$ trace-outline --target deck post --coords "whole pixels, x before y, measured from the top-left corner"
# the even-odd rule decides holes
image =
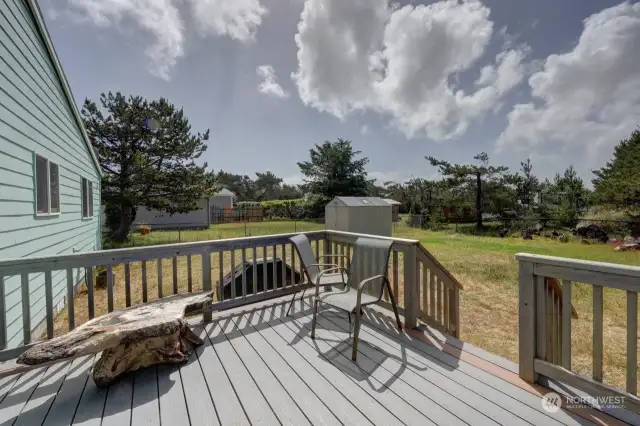
[[[531,383],[535,382],[537,378],[534,369],[534,361],[536,354],[536,308],[535,287],[536,279],[532,262],[524,261],[519,261],[519,376],[524,380]]]
[[[405,319],[405,328],[416,328],[419,306],[419,295],[417,275],[417,246],[413,244],[405,249],[403,254],[404,268],[404,297]]]

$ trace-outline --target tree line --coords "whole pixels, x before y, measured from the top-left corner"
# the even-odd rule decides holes
[[[102,201],[111,238],[117,241],[126,240],[138,207],[165,211],[170,214],[183,213],[197,209],[199,199],[212,195],[223,187],[235,193],[238,201],[304,200],[316,207],[313,211],[322,212],[324,204],[336,196],[377,196],[399,200],[402,211],[422,215],[431,222],[453,219],[474,221],[478,229],[483,228],[483,218],[488,214],[517,218],[530,216],[554,218],[573,223],[590,206],[603,205],[620,210],[635,218],[640,216],[640,131],[636,130],[616,146],[613,157],[603,168],[594,171],[593,190],[588,189],[572,165],[552,179],[540,180],[535,174],[530,159],[525,159],[514,173],[507,166],[492,164],[487,153],[479,153],[468,164],[456,164],[433,157],[425,157],[425,165],[437,166],[441,179],[414,178],[404,182],[378,182],[369,178],[366,169],[369,159],[353,148],[351,141],[340,139],[315,144],[309,151],[309,158],[297,163],[304,182],[299,185],[286,184],[271,171],[256,172],[254,177],[222,171],[210,171],[206,162],[199,165],[195,162],[206,152],[210,132],[193,132],[184,111],[163,98],[151,102],[141,97],[109,92],[100,96],[99,104],[86,98],[82,110],[84,124],[102,167]]]

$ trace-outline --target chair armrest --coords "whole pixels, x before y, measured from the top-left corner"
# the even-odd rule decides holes
[[[365,279],[361,281],[358,287],[358,291],[360,294],[363,290],[365,285],[376,279],[381,279],[382,277],[383,281],[388,281],[388,278],[384,275],[377,275]]]
[[[383,279],[383,283],[388,283],[389,281],[386,275],[377,275],[365,279],[361,281],[358,287],[357,293],[356,306],[356,312],[360,311],[362,293],[365,286],[373,281],[373,280],[382,278]]]
[[[337,271],[339,270],[341,272],[343,284],[347,284],[345,280],[345,273],[349,274],[346,268],[337,266],[337,267],[326,269],[320,272],[318,276],[315,285],[316,283],[316,296],[320,295],[319,294],[320,283],[321,277],[325,274],[333,271]]]

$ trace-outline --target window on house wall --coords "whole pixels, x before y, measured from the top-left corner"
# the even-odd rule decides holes
[[[59,166],[46,158],[36,154],[35,158],[36,168],[35,166],[36,181],[36,211],[38,215],[56,215],[60,213],[60,194],[59,171]]]
[[[82,178],[82,214],[83,218],[89,218],[93,217],[93,187],[92,182],[85,178]]]

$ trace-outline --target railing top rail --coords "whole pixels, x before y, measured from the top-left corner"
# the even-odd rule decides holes
[[[525,253],[517,253],[514,258],[519,261],[531,262],[537,264],[569,268],[582,271],[599,272],[605,274],[621,275],[631,277],[640,278],[640,266],[626,265],[604,262],[592,261],[576,259]]]
[[[214,251],[227,248],[231,249],[238,246],[243,246],[268,241],[267,245],[274,240],[283,240],[295,235],[303,233],[311,237],[317,237],[324,236],[324,230],[244,237],[236,238],[156,245],[95,251],[35,257],[6,259],[0,260],[0,272],[7,275],[18,270],[28,270],[29,266],[48,264],[54,264],[61,267],[66,267],[77,262],[105,261],[107,263],[111,260],[115,261],[119,259],[148,259],[155,254],[159,256],[168,252],[182,252],[189,253],[199,249],[208,248]]]
[[[332,235],[348,237],[355,239],[359,237],[368,237],[378,239],[386,240],[390,240],[397,244],[406,245],[414,245],[419,244],[419,240],[406,239],[394,237],[386,237],[378,235],[362,234],[328,229],[325,231],[328,235]]]

